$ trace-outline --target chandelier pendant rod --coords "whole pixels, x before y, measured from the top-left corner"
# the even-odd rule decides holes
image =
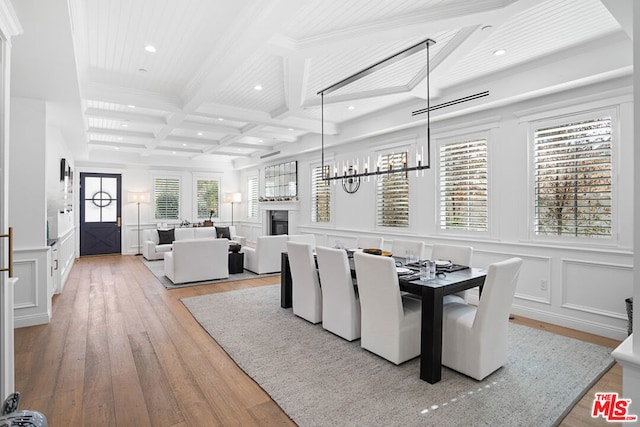
[[[432,44],[436,44],[434,40],[428,38],[406,49],[381,60],[374,64],[362,70],[355,73],[348,77],[317,92],[317,95],[328,94],[341,88],[379,70],[427,48]]]

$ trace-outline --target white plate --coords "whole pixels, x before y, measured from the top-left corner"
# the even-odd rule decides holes
[[[451,261],[440,260],[436,260],[435,262],[437,267],[445,267],[451,265]]]
[[[413,271],[407,268],[401,267],[397,267],[396,269],[398,274],[407,274],[412,272]]]

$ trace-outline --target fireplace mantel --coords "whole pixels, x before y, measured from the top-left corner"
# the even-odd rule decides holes
[[[299,201],[276,201],[270,202],[264,201],[259,203],[259,209],[262,211],[280,210],[295,211],[299,211]]]

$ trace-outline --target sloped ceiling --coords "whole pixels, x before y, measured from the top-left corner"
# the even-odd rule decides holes
[[[222,169],[247,165],[276,150],[291,146],[320,133],[320,99],[316,92],[428,37],[437,42],[429,49],[431,100],[451,100],[476,81],[487,81],[510,70],[531,68],[560,55],[563,59],[589,46],[628,38],[628,29],[619,25],[625,9],[606,0],[306,0],[236,0],[232,2],[204,0],[70,0],[70,11],[65,0],[14,0],[14,5],[26,32],[15,40],[16,95],[61,99],[78,113],[66,124],[75,126],[73,146],[79,160],[153,164],[205,164]],[[425,98],[426,54],[425,50],[324,97],[325,132],[339,139],[349,122],[398,105],[423,102]],[[607,68],[595,63],[593,73],[613,72],[631,65],[630,54],[628,61],[611,61]],[[589,75],[590,69],[555,77],[559,86]],[[502,57],[493,55],[498,48],[507,51]],[[154,45],[156,52],[146,52],[146,45]],[[50,72],[46,80],[38,74]]]

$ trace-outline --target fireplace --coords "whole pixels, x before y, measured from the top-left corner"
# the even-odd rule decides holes
[[[288,234],[288,210],[273,210],[269,212],[269,221],[270,225],[269,234],[272,235],[277,235]]]

